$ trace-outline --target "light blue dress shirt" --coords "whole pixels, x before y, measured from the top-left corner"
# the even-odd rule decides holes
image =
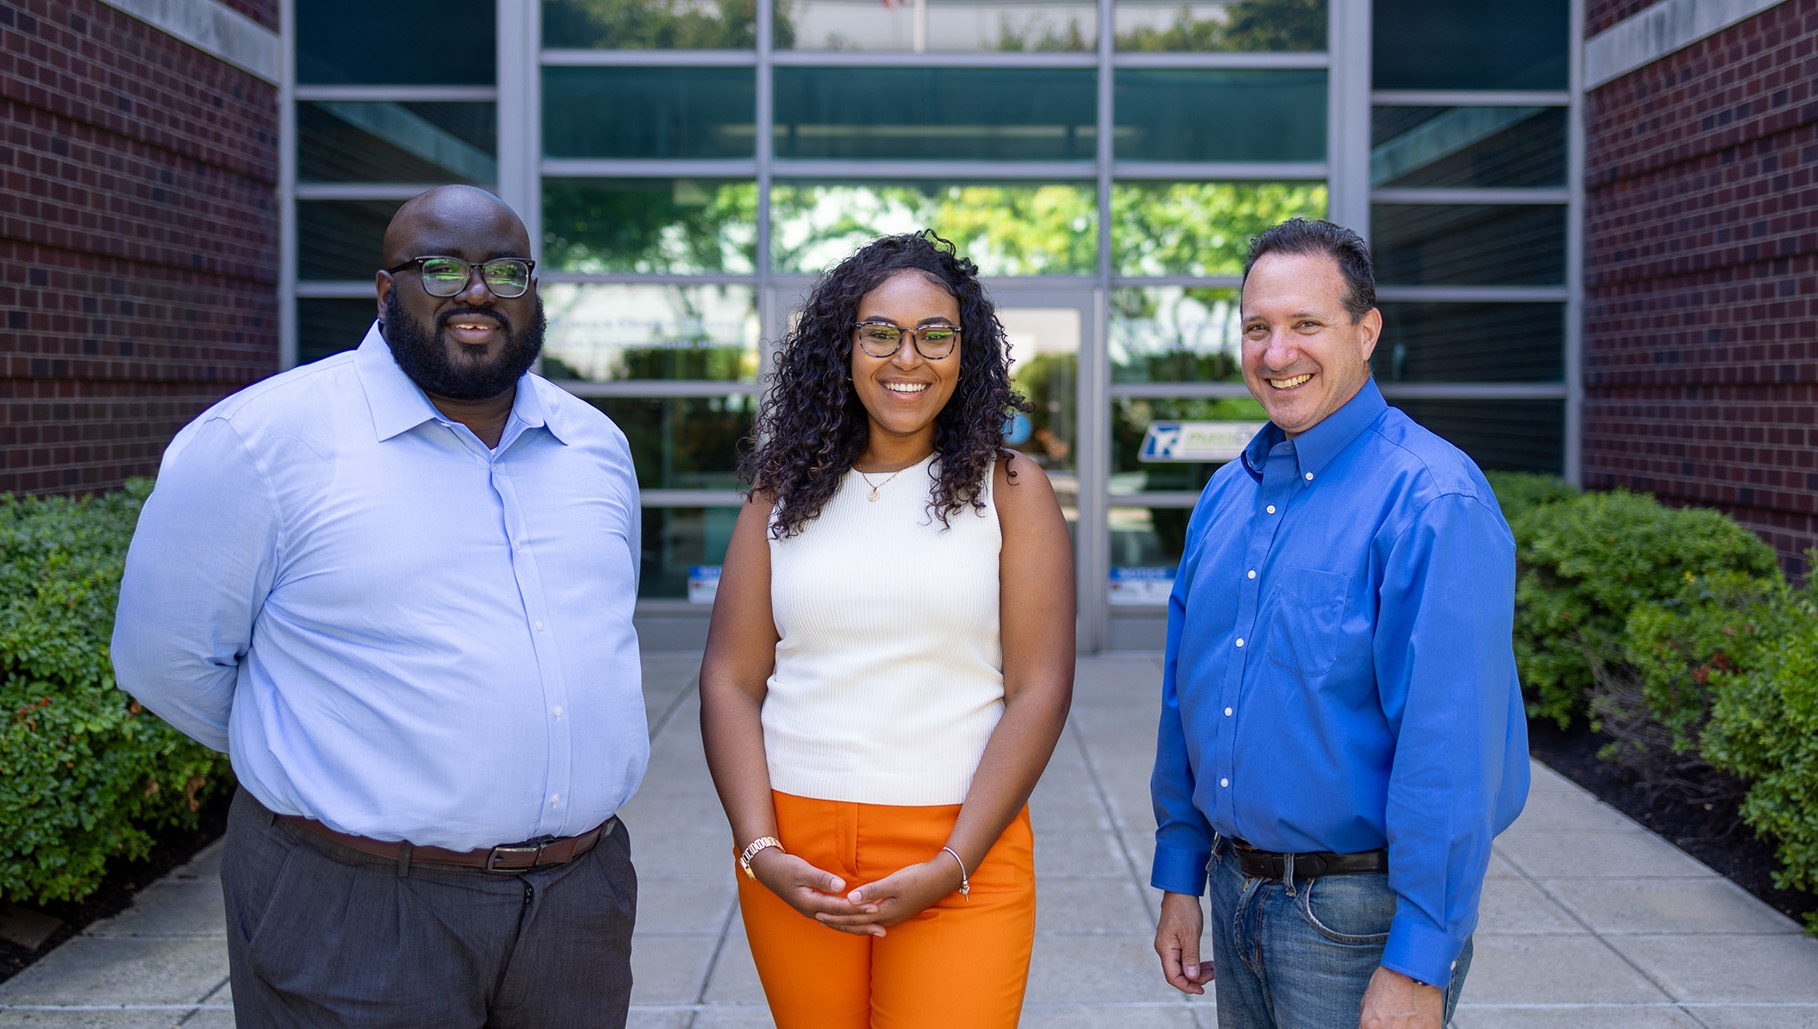
[[[634,624],[640,499],[625,437],[602,413],[535,375],[524,375],[499,446],[490,450],[465,426],[443,417],[398,367],[375,324],[358,349],[269,378],[218,403],[180,432],[169,447],[129,551],[112,650],[119,684],[146,706],[204,744],[228,751],[241,784],[275,812],[311,817],[346,833],[464,850],[585,831],[611,816],[638,788],[649,758]]]
[[[1210,481],[1192,516],[1170,605],[1157,759],[1151,786],[1158,826],[1152,885],[1194,896],[1203,892],[1213,830],[1270,851],[1355,853],[1387,847],[1397,908],[1382,964],[1419,980],[1442,983],[1474,927],[1492,839],[1520,814],[1528,788],[1525,718],[1511,645],[1515,569],[1513,540],[1490,488],[1468,457],[1386,404],[1372,379],[1354,399],[1291,442],[1272,423]]]

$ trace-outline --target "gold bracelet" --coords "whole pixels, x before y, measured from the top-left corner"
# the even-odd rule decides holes
[[[956,851],[949,846],[942,846],[942,850],[952,855],[960,867],[962,882],[959,891],[963,899],[969,903],[969,878],[965,864]]]
[[[739,862],[742,869],[747,876],[755,882],[756,877],[750,863],[756,855],[767,849],[774,848],[782,850],[782,845],[778,839],[772,836],[764,836],[755,840],[744,849],[739,856]]]

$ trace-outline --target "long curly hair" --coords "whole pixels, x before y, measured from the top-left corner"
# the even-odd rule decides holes
[[[867,446],[870,422],[851,380],[852,329],[860,300],[897,272],[917,269],[939,282],[959,301],[961,371],[954,392],[935,420],[934,445],[939,461],[930,465],[931,512],[946,528],[950,516],[966,507],[983,510],[983,479],[1005,448],[1001,431],[1009,412],[1034,408],[1009,385],[1009,343],[972,262],[960,256],[952,243],[926,230],[876,239],[831,270],[812,288],[797,326],[784,338],[740,468],[741,477],[755,490],[775,497],[776,506],[771,533],[779,540],[799,533],[828,503]]]

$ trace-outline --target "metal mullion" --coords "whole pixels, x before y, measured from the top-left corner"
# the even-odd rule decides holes
[[[1247,387],[1243,382],[1166,382],[1110,383],[1107,388],[1108,398],[1112,400],[1127,399],[1220,399],[1252,396]]]
[[[499,90],[494,86],[373,85],[296,85],[292,97],[298,101],[436,102],[497,102]],[[291,47],[295,45],[294,34],[289,37]]]
[[[915,160],[821,160],[773,159],[773,175],[780,179],[832,179],[874,181],[935,180],[1044,181],[1058,180],[1084,182],[1094,180],[1097,168],[1093,161],[999,162]]]
[[[1110,378],[1108,344],[1110,322],[1109,285],[1114,269],[1112,207],[1113,167],[1115,163],[1115,0],[1098,0],[1096,128],[1094,177],[1098,210],[1097,247],[1091,326],[1076,381],[1076,410],[1080,429],[1076,465],[1078,470],[1076,595],[1078,626],[1076,649],[1088,653],[1105,649],[1110,643],[1109,567],[1110,563],[1110,537],[1106,499],[1109,489],[1110,430],[1110,402],[1103,389]]]
[[[1473,205],[1562,205],[1570,202],[1572,195],[1569,188],[1378,188],[1370,191],[1371,202],[1416,205],[1468,204]]]
[[[1570,288],[1564,284],[1556,286],[1518,286],[1462,285],[1432,286],[1378,285],[1377,290],[1378,299],[1385,302],[1474,302],[1497,303],[1564,303],[1570,300]]]
[[[1564,382],[1542,383],[1500,383],[1444,382],[1415,383],[1379,381],[1379,389],[1388,400],[1405,399],[1518,400],[1549,399],[1564,399],[1568,393]]]
[[[1150,52],[1134,52],[1113,53],[1112,64],[1117,69],[1223,69],[1299,70],[1328,68],[1331,63],[1330,54],[1323,52],[1295,53],[1264,52],[1260,53]]]
[[[296,0],[279,0],[280,37],[280,76],[278,106],[278,175],[277,196],[279,208],[278,303],[278,368],[283,371],[297,365],[299,350],[298,335],[297,288],[300,239],[295,201],[296,167],[298,150],[296,109],[295,10]]]
[[[1367,241],[1372,237],[1369,201],[1370,124],[1369,93],[1372,80],[1372,6],[1370,0],[1329,0],[1329,47],[1334,62],[1328,78],[1327,110],[1328,220],[1352,229]]]
[[[744,495],[735,490],[711,490],[647,489],[640,491],[641,506],[647,508],[732,507],[740,507],[745,501]]]
[[[297,183],[293,185],[293,196],[299,200],[405,200],[441,183],[432,181],[421,183]]]
[[[714,398],[757,395],[761,390],[760,383],[743,381],[634,379],[603,381],[577,380],[560,380],[558,384],[575,396],[593,398],[641,399]]]
[[[1133,493],[1110,495],[1110,507],[1186,508],[1193,508],[1201,496],[1203,491],[1144,491]]]
[[[768,381],[775,364],[774,345],[767,344],[767,339],[781,339],[783,328],[774,287],[773,229],[771,216],[774,180],[774,151],[775,123],[774,70],[776,55],[774,40],[774,0],[756,0],[756,21],[754,143],[757,188],[755,253],[759,328],[759,383]]]
[[[543,158],[540,163],[541,175],[552,178],[641,178],[752,179],[759,173],[756,159],[707,160],[670,159],[666,160],[567,158]]]
[[[1111,171],[1118,180],[1187,181],[1324,180],[1328,177],[1329,162],[1130,162],[1115,162]]]
[[[1583,474],[1582,463],[1584,406],[1583,349],[1583,322],[1585,302],[1584,265],[1584,222],[1586,211],[1584,95],[1585,80],[1584,53],[1585,0],[1570,0],[1568,87],[1571,104],[1568,113],[1568,194],[1566,274],[1568,289],[1564,363],[1566,386],[1563,477],[1574,485],[1582,485]]]
[[[546,67],[725,67],[756,66],[759,60],[755,51],[701,50],[611,50],[553,48],[539,51],[541,64]]]
[[[699,273],[638,273],[630,272],[596,273],[539,270],[538,279],[545,284],[559,283],[585,285],[720,286],[741,285],[756,287],[760,282],[754,273],[703,272]]]
[[[849,51],[791,51],[773,53],[771,63],[776,67],[849,68],[859,71],[869,71],[884,68],[951,68],[982,69],[1076,68],[1087,69],[1098,67],[1097,55],[1087,52],[902,52],[870,52],[859,54]]]
[[[1185,288],[1240,289],[1242,284],[1242,277],[1238,275],[1218,276],[1190,276],[1184,275],[1162,276],[1124,276],[1112,275],[1110,282],[1112,288],[1176,287]]]
[[[292,292],[295,297],[313,299],[371,299],[374,294],[374,281],[369,280],[335,280],[295,281]]]
[[[1381,106],[1448,107],[1457,106],[1568,106],[1571,102],[1570,91],[1479,91],[1457,90],[1377,90],[1370,93],[1370,104]]]

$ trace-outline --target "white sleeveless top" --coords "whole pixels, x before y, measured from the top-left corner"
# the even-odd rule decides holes
[[[999,609],[999,561],[1002,539],[988,471],[980,511],[965,505],[944,527],[930,509],[932,457],[879,484],[875,503],[861,474],[852,470],[825,508],[796,537],[770,541],[772,609],[780,640],[761,715],[771,786],[778,791],[809,798],[890,805],[940,805],[962,803],[1004,704]]]

